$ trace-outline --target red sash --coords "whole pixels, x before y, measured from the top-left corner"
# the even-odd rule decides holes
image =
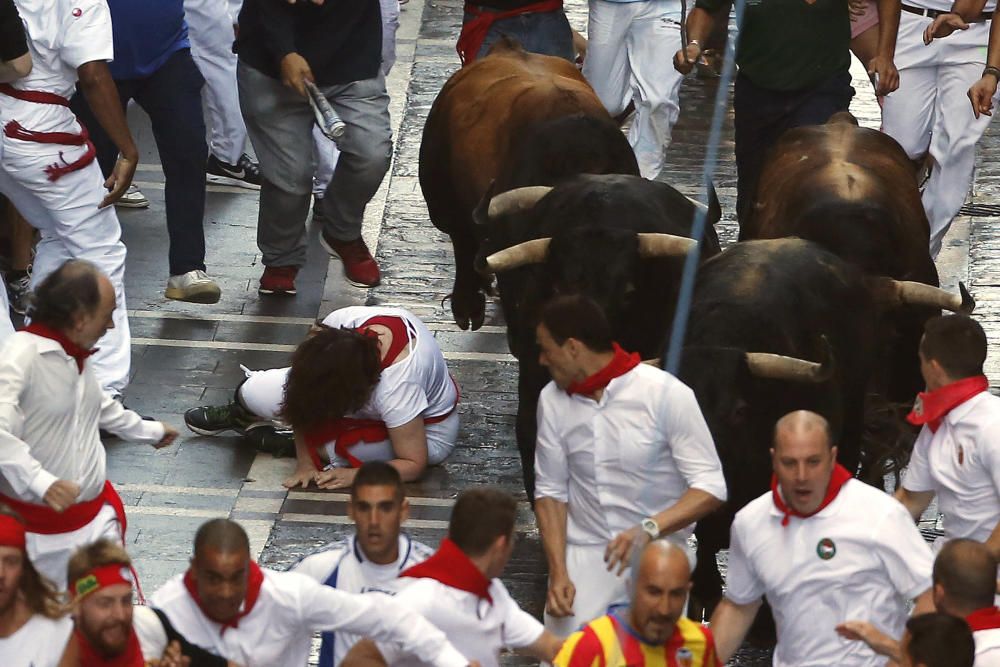
[[[79,667],[142,667],[146,664],[142,652],[139,640],[133,627],[126,648],[121,655],[109,658],[99,654],[82,633],[77,629],[73,630],[79,650]]]
[[[469,20],[463,23],[456,47],[457,52],[463,65],[469,64],[475,60],[491,26],[496,21],[528,13],[542,13],[556,11],[563,7],[563,0],[540,0],[542,1],[505,11],[494,11],[468,3],[464,4],[464,12],[472,16]]]
[[[304,440],[316,469],[322,469],[322,463],[317,450],[330,442],[335,442],[334,448],[337,455],[349,462],[350,466],[356,468],[361,466],[363,462],[349,452],[350,448],[362,442],[373,443],[389,439],[388,429],[384,421],[372,419],[363,419],[344,417],[312,429],[303,435]],[[358,331],[365,332],[371,325],[379,325],[387,327],[393,335],[393,340],[381,364],[382,371],[392,364],[409,342],[409,338],[405,322],[401,317],[384,315],[372,317],[358,327]],[[444,414],[423,419],[425,425],[440,423],[449,417],[459,404],[457,398],[455,404]],[[458,394],[459,390],[453,376],[452,381]]]
[[[842,488],[852,477],[849,471],[840,464],[836,464],[834,469],[824,498],[821,504],[814,512],[807,514],[802,514],[787,505],[779,493],[776,475],[772,475],[771,487],[773,503],[784,515],[780,525],[787,526],[791,516],[806,518],[810,517],[820,512],[836,498]]]
[[[438,550],[426,560],[403,571],[399,576],[404,577],[433,579],[453,588],[471,593],[492,603],[492,598],[488,590],[490,582],[461,549],[446,536],[441,542]]]
[[[64,334],[38,322],[33,322],[22,330],[44,338],[53,340],[59,343],[63,349],[65,353],[76,361],[79,373],[82,374],[86,359],[98,351],[98,348],[87,350],[76,344],[67,338]]]
[[[233,618],[225,622],[211,617],[205,609],[198,593],[193,573],[190,569],[184,575],[183,582],[186,589],[198,607],[206,617],[215,622],[221,624],[220,635],[228,628],[237,628],[240,620],[251,613],[259,597],[264,578],[263,572],[256,562],[250,560],[247,590],[242,610]]]
[[[1000,628],[1000,610],[995,606],[974,611],[966,617],[967,624],[973,632]]]
[[[0,501],[6,504],[21,516],[25,523],[27,532],[39,534],[51,535],[72,532],[85,526],[95,518],[105,504],[111,505],[121,526],[123,537],[126,530],[126,518],[122,500],[110,482],[106,481],[101,493],[94,499],[76,503],[62,512],[58,512],[43,504],[28,503],[11,497],[0,494]]]
[[[953,409],[980,393],[987,391],[989,386],[986,376],[972,376],[949,384],[930,392],[919,392],[913,410],[907,416],[907,421],[918,426],[926,424],[934,434],[940,426],[941,420]]]
[[[626,352],[617,343],[613,343],[614,356],[610,362],[602,369],[581,381],[570,384],[566,389],[567,395],[580,394],[587,396],[592,395],[597,391],[603,389],[614,379],[630,371],[641,363],[641,358],[639,354]]]

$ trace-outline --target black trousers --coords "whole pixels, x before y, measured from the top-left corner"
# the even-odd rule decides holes
[[[844,71],[810,89],[799,91],[773,91],[758,87],[741,73],[736,78],[734,95],[735,154],[738,180],[737,187],[737,213],[741,223],[746,221],[755,199],[757,187],[764,162],[770,150],[785,131],[800,126],[824,124],[834,113],[847,110],[854,93],[849,72]]]

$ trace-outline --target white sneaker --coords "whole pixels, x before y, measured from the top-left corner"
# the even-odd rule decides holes
[[[114,205],[125,208],[145,208],[149,207],[149,201],[138,188],[135,184],[131,184],[123,196]]]
[[[215,281],[202,270],[193,270],[181,275],[174,275],[169,278],[165,292],[165,298],[195,303],[213,304],[218,302],[221,296],[221,290]]]

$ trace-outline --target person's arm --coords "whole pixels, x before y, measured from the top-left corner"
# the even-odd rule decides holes
[[[553,633],[546,629],[541,634],[535,641],[519,650],[518,653],[523,653],[535,658],[544,663],[552,663],[555,659],[561,648],[564,640]]]
[[[868,64],[868,75],[877,77],[876,95],[886,95],[896,90],[899,84],[899,75],[894,63],[894,55],[900,17],[901,7],[901,0],[878,0],[879,23],[878,44],[876,54]]]
[[[886,667],[894,667],[900,664],[902,655],[900,642],[882,632],[869,622],[865,621],[851,620],[836,626],[835,631],[843,638],[854,641],[862,641],[877,654],[891,658]]]
[[[120,402],[116,400],[107,392],[103,392],[101,402],[99,418],[99,425],[101,429],[109,432],[125,440],[151,444],[158,449],[171,444],[178,434],[177,430],[162,422],[145,420],[137,413],[124,407]]]
[[[936,494],[932,491],[911,491],[902,486],[894,492],[894,496],[908,511],[914,521],[918,521],[933,499]]]
[[[711,619],[710,626],[715,639],[716,648],[719,661],[724,664],[729,660],[742,643],[762,604],[761,600],[745,604],[738,604],[724,597],[716,608]]]
[[[686,25],[688,44],[684,45],[674,56],[674,68],[683,75],[690,73],[704,50],[703,45],[712,31],[714,19],[710,11],[697,5],[690,12],[687,18]]]
[[[363,639],[354,644],[340,663],[340,667],[388,667],[388,664],[375,643],[369,639]]]
[[[417,417],[400,426],[387,429],[395,458],[386,462],[396,468],[404,482],[415,481],[422,476],[427,467],[428,451],[425,426],[422,417]],[[332,468],[315,473],[315,480],[320,489],[335,489],[352,487],[358,468]]]
[[[925,30],[923,35],[924,45],[929,45],[934,39],[947,37],[957,30],[968,30],[970,22],[974,22],[978,16],[982,14],[986,4],[986,0],[956,0],[949,12],[939,14]]]
[[[13,0],[0,0],[0,83],[9,83],[26,76],[31,72],[32,62],[22,21]]]
[[[294,431],[294,438],[297,464],[294,473],[283,481],[283,486],[289,489],[293,489],[298,486],[306,488],[315,480],[318,472],[310,454],[308,445],[306,444],[303,436],[298,431]]]
[[[190,667],[240,667],[236,664],[216,655],[190,642],[176,630],[163,610],[150,607],[149,609],[154,612],[160,623],[165,634],[169,651],[169,645],[176,642],[182,655],[190,660]]]
[[[968,90],[968,96],[973,108],[974,114],[977,119],[982,115],[990,116],[992,111],[992,100],[995,95],[1000,77],[1000,6],[993,11],[991,24],[987,57],[987,65],[981,78]]]
[[[117,201],[125,192],[132,182],[138,163],[138,152],[128,126],[116,86],[105,61],[96,60],[84,63],[78,67],[79,87],[96,119],[118,149],[120,154],[104,186],[110,191],[99,206],[105,207]]]
[[[295,40],[295,22],[297,9],[289,5],[295,3],[282,3],[271,0],[256,0],[255,5],[259,21],[264,37],[264,45],[280,68],[282,82],[303,96],[307,96],[304,81],[315,81],[310,65],[297,51]]]
[[[0,83],[10,83],[28,75],[32,68],[32,60],[29,52],[26,51],[23,55],[18,56],[11,60],[7,60],[0,62]]]

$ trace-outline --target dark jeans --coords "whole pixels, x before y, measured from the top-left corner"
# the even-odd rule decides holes
[[[491,26],[476,57],[478,59],[484,57],[493,45],[503,34],[517,40],[525,50],[531,53],[561,57],[573,63],[574,51],[570,26],[563,10],[552,11],[528,13],[496,21]],[[470,15],[465,15],[464,20],[468,20]]]
[[[188,49],[183,49],[173,54],[157,71],[143,79],[115,80],[123,109],[132,98],[149,116],[165,178],[165,198],[167,227],[169,238],[169,275],[178,275],[194,270],[205,270],[205,241],[203,223],[205,209],[206,163],[208,152],[200,91],[205,82]],[[98,160],[105,177],[110,174],[117,159],[118,149],[94,117],[82,94],[73,97],[72,108],[87,128],[97,151]]]
[[[754,202],[761,171],[768,153],[785,131],[800,126],[823,124],[835,113],[847,110],[854,93],[849,72],[844,71],[810,89],[790,92],[768,90],[758,87],[741,73],[736,78],[734,96],[735,153],[738,180],[737,187],[737,213],[742,225],[747,220]]]

